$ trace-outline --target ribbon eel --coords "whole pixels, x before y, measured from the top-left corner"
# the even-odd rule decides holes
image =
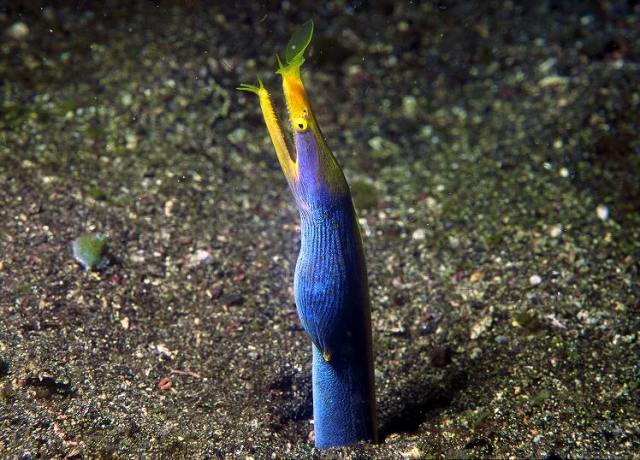
[[[366,267],[362,239],[348,184],[342,171],[326,142],[311,108],[300,73],[304,52],[310,43],[313,32],[313,21],[308,21],[293,34],[285,53],[286,65],[277,58],[293,137],[294,148],[290,148],[271,101],[268,91],[258,78],[258,86],[242,84],[237,89],[254,93],[258,96],[262,113],[280,164],[292,193],[301,220],[301,245],[294,276],[294,296],[300,320],[312,343],[312,374],[315,445],[319,448],[337,447],[365,441],[377,442],[377,428],[373,368],[370,308]]]

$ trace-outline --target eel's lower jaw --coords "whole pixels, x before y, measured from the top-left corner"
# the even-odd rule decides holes
[[[296,190],[298,187],[300,179],[300,176],[296,162],[292,162],[290,167],[290,171],[283,171],[286,179],[292,189]]]

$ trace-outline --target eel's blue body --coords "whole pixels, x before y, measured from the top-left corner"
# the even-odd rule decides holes
[[[304,328],[312,338],[313,358],[312,374],[315,441],[317,447],[322,448],[352,444],[359,441],[376,439],[375,410],[369,304],[366,271],[362,244],[350,196],[328,206],[300,213],[302,242],[294,279],[294,289],[297,309]]]
[[[312,37],[313,23],[307,22],[294,37],[288,46],[287,63],[278,70],[283,79],[283,87],[296,151],[290,149],[272,105],[270,97],[264,86],[241,85],[239,89],[258,94],[264,119],[279,161],[295,200],[301,221],[301,246],[294,277],[294,293],[299,317],[312,342],[312,374],[315,445],[319,448],[337,447],[364,441],[377,441],[376,407],[375,403],[370,311],[366,267],[361,235],[349,188],[341,168],[331,152],[312,112],[300,74],[304,51]]]

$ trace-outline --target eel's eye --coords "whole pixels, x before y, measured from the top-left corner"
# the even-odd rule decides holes
[[[293,119],[293,125],[296,131],[301,132],[306,131],[308,127],[308,124],[306,119],[302,117],[297,117]]]

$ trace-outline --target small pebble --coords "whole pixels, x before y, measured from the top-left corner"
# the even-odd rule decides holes
[[[541,73],[546,74],[557,64],[557,59],[555,58],[548,58],[539,65],[538,67]]]
[[[126,147],[129,150],[135,150],[137,147],[138,143],[138,139],[136,134],[134,133],[128,133],[125,135]]]
[[[418,134],[422,137],[430,137],[433,133],[433,127],[430,125],[423,125],[420,130]]]
[[[382,149],[384,141],[383,137],[378,136],[376,136],[372,138],[367,142],[372,149],[377,151]]]
[[[549,234],[552,238],[556,238],[560,236],[562,233],[562,226],[560,225],[555,225],[549,230]]]
[[[400,147],[394,142],[384,138],[380,136],[375,136],[368,140],[368,146],[372,149],[373,153],[377,154],[379,158],[388,158],[400,152]]]
[[[426,236],[425,230],[420,228],[421,229],[416,229],[412,234],[412,238],[415,240],[424,240]]]
[[[189,254],[187,257],[187,266],[192,268],[201,265],[211,265],[214,260],[210,252],[206,250],[202,249],[198,249],[193,253]]]
[[[472,326],[470,333],[470,337],[473,341],[479,337],[491,327],[492,323],[492,317],[488,315],[480,319],[477,323]]]
[[[27,38],[29,34],[29,27],[23,22],[16,22],[6,30],[6,34],[9,38],[17,41],[21,41]]]
[[[422,452],[418,447],[414,446],[409,450],[405,452],[401,452],[400,455],[405,459],[419,459],[423,457],[423,453]]]
[[[131,94],[129,93],[123,93],[121,97],[121,103],[126,107],[130,106],[132,104],[133,100],[133,98]]]
[[[604,221],[608,220],[609,216],[609,210],[607,206],[603,205],[599,205],[596,210],[597,217],[601,220]]]
[[[247,130],[242,128],[237,128],[228,135],[227,137],[230,142],[234,144],[237,144],[245,142],[247,140],[248,134]]]
[[[411,120],[415,120],[417,115],[417,99],[413,96],[409,95],[402,98],[402,107],[403,113],[406,118]]]
[[[542,278],[539,275],[535,274],[536,275],[532,275],[529,279],[529,283],[533,286],[536,286],[540,284],[542,282]]]
[[[209,264],[213,262],[213,259],[209,251],[202,249],[197,249],[195,255],[196,259],[201,263],[205,264]]]
[[[173,354],[174,352],[169,349],[165,345],[160,343],[156,345],[156,351],[161,357],[164,356],[170,359],[173,359]]]

